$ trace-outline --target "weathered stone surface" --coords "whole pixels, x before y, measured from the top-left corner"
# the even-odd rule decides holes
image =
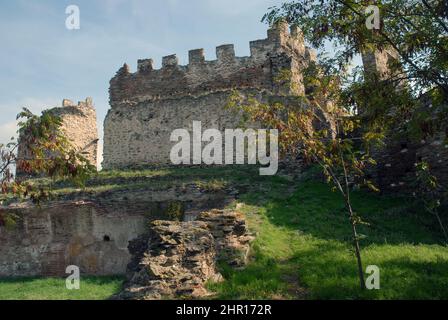
[[[201,121],[204,130],[213,128],[221,131],[225,129],[239,128],[241,116],[225,109],[229,97],[234,89],[249,94],[257,93],[266,96],[289,96],[293,94],[302,94],[305,90],[303,83],[302,69],[315,58],[313,52],[305,47],[302,33],[296,28],[289,29],[287,24],[280,22],[268,31],[267,39],[250,42],[251,57],[235,57],[234,45],[223,45],[216,48],[217,59],[213,61],[205,61],[203,49],[189,51],[189,63],[186,67],[179,65],[175,56],[164,57],[161,70],[153,70],[151,60],[139,60],[137,73],[131,73],[126,65],[121,68],[110,82],[110,109],[104,122],[104,157],[103,168],[118,168],[143,164],[168,164],[171,147],[176,143],[170,141],[170,135],[174,129],[184,128],[191,131],[193,121]],[[286,70],[291,71],[291,82],[287,84],[279,82],[280,75]]]
[[[212,211],[203,212],[198,218],[198,220],[206,222],[215,240],[215,246],[218,254],[217,258],[223,260],[230,265],[234,267],[243,267],[247,262],[249,254],[249,243],[253,240],[253,236],[249,234],[244,217],[242,214],[237,211],[233,211],[211,210]]]
[[[389,78],[393,75],[391,72],[391,65],[398,62],[400,58],[396,50],[392,48],[385,48],[382,50],[370,50],[362,52],[362,60],[366,75],[370,75],[375,74],[380,79],[385,79]]]
[[[445,124],[445,128],[428,139],[421,141],[421,144],[416,153],[417,161],[424,161],[428,163],[432,173],[436,176],[440,184],[446,187],[448,184],[448,126]]]
[[[140,214],[120,215],[120,211],[109,212],[91,202],[64,202],[62,203],[53,203],[40,208],[30,207],[8,209],[7,213],[16,215],[16,226],[10,228],[0,227],[0,277],[23,276],[65,276],[66,267],[70,265],[79,266],[82,275],[111,275],[124,273],[130,258],[127,248],[128,242],[145,232],[145,216]]]
[[[205,281],[209,279],[219,280],[220,275],[216,272],[215,259],[214,240],[207,227],[206,223],[198,221],[188,222],[153,221],[148,240],[148,248],[141,259],[130,279],[130,284],[119,297],[123,299],[158,299],[186,295],[197,297],[206,294],[206,290],[202,286]]]
[[[428,162],[431,174],[435,176],[441,185],[446,185],[448,182],[448,145],[447,134],[443,130],[431,136],[420,141],[406,137],[399,139],[390,140],[386,142],[386,147],[376,151],[374,157],[378,163],[371,171],[371,175],[382,191],[395,191],[406,192],[415,190],[416,164],[423,161]]]
[[[275,93],[282,90],[273,80],[284,67],[290,70],[304,65],[306,57],[303,35],[294,28],[290,31],[286,23],[281,22],[268,31],[268,38],[250,42],[251,57],[235,57],[233,45],[224,45],[217,47],[216,52],[217,60],[205,62],[203,49],[190,50],[189,55],[189,64],[185,66],[180,66],[175,55],[163,57],[162,69],[157,70],[153,69],[150,59],[140,60],[138,73],[131,73],[126,65],[119,70],[116,75],[110,82],[110,101],[112,109],[121,105],[130,106],[142,102],[166,99],[171,99],[184,96],[200,96],[204,94],[236,88],[242,89],[249,88],[266,89]],[[300,86],[301,82],[300,69],[298,69],[294,83]],[[303,90],[303,85],[296,90]]]
[[[238,213],[219,210],[214,210],[202,213],[197,221],[184,222],[162,221],[153,221],[149,233],[140,237],[130,243],[129,250],[133,257],[128,267],[128,280],[123,291],[114,298],[119,299],[133,299],[190,298],[200,298],[210,294],[204,286],[207,281],[220,281],[222,277],[215,264],[219,259],[223,259],[232,265],[240,267],[246,263],[249,249],[249,244],[253,237],[248,234],[243,216]]]
[[[128,242],[147,232],[147,221],[158,219],[181,219],[190,211],[202,211],[212,207],[224,206],[230,199],[225,190],[211,193],[204,192],[192,185],[181,186],[174,186],[156,190],[150,189],[119,191],[109,191],[91,196],[77,194],[72,200],[70,195],[64,200],[46,204],[39,208],[29,204],[15,205],[8,207],[0,207],[0,211],[4,211],[17,217],[17,226],[10,228],[0,225],[0,277],[25,276],[64,276],[66,266],[71,265],[79,266],[82,275],[103,275],[124,274],[131,257],[128,251]],[[171,210],[175,203],[176,211]]]

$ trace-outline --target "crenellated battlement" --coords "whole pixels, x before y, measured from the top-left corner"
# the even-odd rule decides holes
[[[129,105],[147,101],[151,101],[183,96],[197,96],[213,92],[235,89],[263,89],[278,94],[291,94],[276,84],[275,78],[282,69],[291,70],[293,75],[291,87],[299,94],[304,92],[301,71],[307,63],[315,58],[310,49],[305,47],[303,35],[300,29],[294,26],[290,28],[286,22],[280,21],[268,30],[266,39],[250,41],[250,57],[236,57],[233,44],[227,44],[216,47],[216,60],[206,60],[204,49],[198,49],[190,50],[188,54],[189,60],[188,65],[180,65],[176,55],[170,55],[162,58],[162,65],[161,69],[154,69],[153,59],[146,59],[138,60],[136,72],[131,72],[127,64],[120,68],[115,76],[110,82],[110,102],[112,107],[124,105]]]
[[[299,28],[290,26],[282,20],[267,31],[267,38],[249,42],[250,56],[236,57],[234,44],[224,44],[216,47],[216,59],[206,60],[204,49],[199,48],[188,51],[188,64],[180,65],[176,55],[169,55],[162,58],[161,68],[155,68],[152,58],[138,60],[137,70],[131,71],[128,65],[124,64],[110,81],[110,108],[104,123],[104,157],[103,168],[108,169],[145,164],[170,164],[170,156],[171,149],[170,136],[173,130],[180,128],[191,130],[192,121],[201,121],[204,128],[215,129],[224,132],[226,128],[239,128],[241,119],[239,115],[225,108],[234,89],[247,94],[256,94],[266,101],[274,95],[276,100],[291,101],[291,95],[304,95],[303,71],[310,62],[316,60],[316,54],[314,50],[305,47],[303,34]],[[290,71],[291,81],[280,81],[285,70]]]
[[[67,99],[63,99],[62,104],[62,108],[74,107],[75,108],[89,108],[94,109],[93,100],[91,97],[87,97],[84,101],[78,101],[76,105],[72,100]]]

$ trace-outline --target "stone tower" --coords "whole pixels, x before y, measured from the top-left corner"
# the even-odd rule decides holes
[[[201,121],[203,128],[223,130],[227,128],[239,128],[240,118],[224,108],[232,91],[236,89],[244,93],[266,96],[286,97],[292,95],[301,95],[305,92],[302,73],[303,67],[316,57],[311,49],[305,47],[302,31],[296,27],[289,27],[287,23],[280,21],[267,31],[267,38],[250,42],[250,57],[236,57],[234,47],[230,44],[218,46],[216,50],[216,60],[206,62],[203,49],[190,50],[189,55],[189,64],[185,66],[179,65],[176,55],[162,57],[162,69],[154,69],[152,59],[139,60],[137,72],[131,73],[126,63],[110,81],[110,107],[104,125],[104,157],[103,168],[107,169],[146,164],[168,164],[171,145],[170,135],[173,130],[183,128],[191,130],[193,121]],[[290,80],[288,85],[280,85],[278,79],[284,69],[290,72]]]
[[[78,152],[82,154],[92,165],[97,166],[98,138],[96,111],[91,98],[87,98],[87,99],[76,104],[65,98],[62,103],[62,107],[58,107],[47,110],[62,119],[62,126],[61,128],[67,138]],[[23,159],[28,157],[29,153],[27,146],[22,143],[19,143],[18,152],[18,158]],[[16,176],[20,176],[22,172],[18,171]],[[19,137],[19,141],[24,140]]]
[[[385,79],[391,75],[390,64],[394,61],[399,61],[399,57],[397,52],[390,48],[389,49],[377,50],[371,51],[373,50],[364,51],[362,54],[362,60],[366,76],[370,74],[375,74],[381,79]]]

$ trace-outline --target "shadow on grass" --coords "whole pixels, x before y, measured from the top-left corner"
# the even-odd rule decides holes
[[[260,205],[260,201],[266,209],[265,215],[273,225],[308,234],[321,239],[351,242],[351,229],[346,209],[339,193],[331,191],[327,184],[313,181],[302,182],[293,195],[286,199],[282,198],[278,199],[270,195],[266,197],[253,195],[244,198],[245,203],[252,205]],[[358,226],[359,232],[366,238],[362,240],[362,245],[377,244],[398,244],[402,243],[443,244],[443,238],[435,219],[422,209],[414,205],[413,199],[388,197],[378,195],[364,191],[357,191],[352,194],[353,208],[367,224]]]
[[[411,245],[397,246],[388,245],[363,248],[364,269],[367,265],[377,265],[380,269],[380,290],[361,290],[359,282],[355,258],[348,245],[338,242],[324,242],[317,240],[306,244],[301,250],[298,246],[295,254],[282,260],[274,259],[267,254],[257,251],[253,260],[245,270],[233,270],[225,265],[221,269],[226,280],[223,284],[213,284],[210,289],[217,290],[219,299],[270,299],[274,298],[287,299],[339,299],[343,300],[366,299],[448,299],[448,255],[445,248],[431,248],[431,246],[416,247]]]
[[[380,196],[365,192],[357,192],[353,194],[354,207],[370,225],[360,227],[360,231],[368,236],[362,243],[362,254],[364,269],[369,265],[377,265],[380,269],[381,289],[368,291],[360,289],[357,267],[351,243],[351,231],[342,200],[337,193],[333,193],[326,184],[313,181],[301,182],[293,196],[285,196],[285,189],[279,189],[264,193],[251,193],[241,199],[245,204],[244,209],[252,230],[258,234],[253,246],[253,259],[245,270],[234,270],[223,265],[222,271],[226,281],[220,284],[214,284],[210,287],[217,291],[219,298],[232,299],[268,299],[272,298],[299,299],[303,298],[318,299],[435,299],[448,298],[448,248],[440,245],[441,236],[431,217],[415,208],[405,199]]]

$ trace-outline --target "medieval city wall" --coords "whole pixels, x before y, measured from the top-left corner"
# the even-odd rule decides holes
[[[428,163],[431,174],[435,176],[441,185],[447,185],[448,181],[448,164],[447,166],[448,153],[447,126],[444,124],[429,136],[430,137],[418,139],[414,137],[398,134],[394,135],[386,141],[384,146],[375,151],[373,157],[377,160],[377,164],[369,173],[382,191],[402,191],[406,192],[415,188],[416,168],[416,164],[423,161]],[[363,52],[362,57],[365,75],[366,77],[373,76],[379,80],[386,80],[394,76],[394,72],[402,72],[400,65],[400,58],[397,52],[390,48],[387,49]],[[421,97],[422,104],[420,112],[431,112],[431,100],[427,97]],[[405,89],[408,85],[405,80],[401,80],[398,88]]]
[[[77,265],[83,275],[109,275],[124,274],[131,257],[128,248],[129,242],[137,238],[146,232],[151,221],[159,219],[168,220],[182,219],[190,220],[199,212],[213,208],[220,208],[233,199],[228,194],[227,190],[209,193],[201,190],[194,185],[176,185],[152,189],[146,188],[122,191],[108,191],[91,196],[76,194],[74,198],[67,196],[63,199],[44,204],[38,207],[30,203],[18,204],[0,208],[0,213],[13,214],[16,224],[11,226],[0,226],[0,277],[45,276],[64,276],[68,265]],[[173,204],[181,207],[180,212],[172,212]],[[174,217],[174,213],[183,215]]]
[[[132,107],[132,113],[126,105],[109,110],[106,120],[104,139],[103,168],[116,168],[142,164],[170,164],[169,154],[175,142],[170,142],[170,136],[173,130],[180,128],[185,128],[191,132],[193,121],[201,121],[203,129],[214,128],[222,131],[226,128],[233,128],[238,123],[240,118],[237,114],[225,109],[224,107],[229,97],[229,93],[222,92],[196,97],[184,97],[177,99],[167,99],[159,101],[144,102]]]
[[[223,132],[226,128],[233,129],[241,127],[241,116],[225,108],[230,96],[235,89],[244,93],[257,92],[265,95],[282,96],[299,95],[304,93],[302,70],[311,60],[315,60],[315,53],[310,49],[305,47],[302,32],[296,27],[289,28],[286,23],[280,22],[268,31],[268,38],[250,42],[251,57],[235,57],[234,45],[224,45],[216,48],[217,60],[205,61],[203,49],[189,51],[189,64],[185,66],[178,65],[178,61],[175,55],[164,57],[161,69],[155,70],[151,59],[138,60],[138,70],[134,73],[130,72],[129,67],[125,64],[110,82],[110,108],[104,123],[104,157],[103,168],[107,169],[149,164],[170,164],[170,151],[175,142],[170,142],[170,133],[176,129],[191,129],[193,121],[201,121],[203,129],[217,129]],[[282,82],[281,77],[285,70],[289,71],[290,81]]]
[[[0,277],[23,276],[64,276],[67,266],[72,265],[79,266],[84,274],[94,274],[103,275],[124,273],[127,264],[130,258],[127,248],[128,242],[144,232],[144,217],[140,215],[130,215],[122,216],[112,213],[108,214],[92,203],[64,203],[48,205],[39,208],[32,208],[10,210],[17,215],[17,224],[10,228],[0,227]]]

